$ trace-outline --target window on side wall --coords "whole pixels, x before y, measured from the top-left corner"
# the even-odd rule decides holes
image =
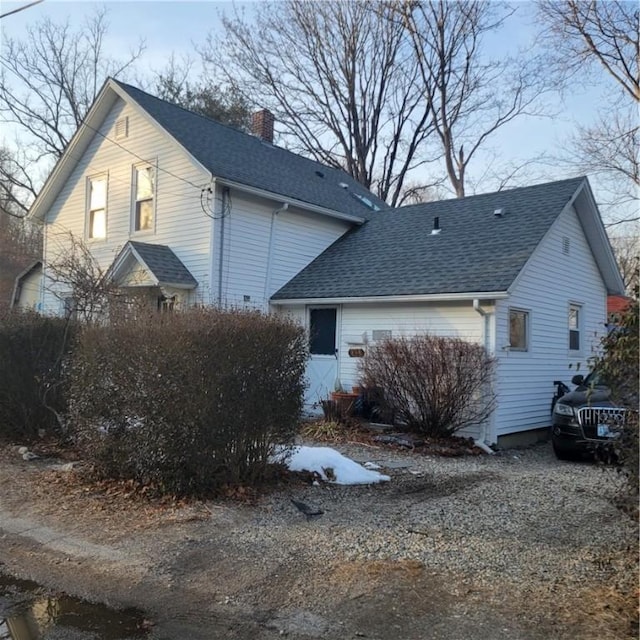
[[[529,312],[524,310],[516,309],[509,309],[509,341],[510,349],[516,351],[528,351],[529,347]]]
[[[569,308],[568,325],[569,323],[569,350],[579,351],[581,348],[581,320],[582,310],[580,306],[572,304]]]
[[[106,238],[106,216],[107,194],[107,179],[105,175],[97,178],[89,178],[87,182],[87,237],[90,239],[102,239]]]
[[[147,165],[134,167],[134,231],[146,231],[153,230],[154,220],[155,170],[153,166]]]

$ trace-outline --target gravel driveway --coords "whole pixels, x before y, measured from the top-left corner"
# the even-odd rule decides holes
[[[157,623],[151,638],[298,638],[459,639],[632,638],[637,634],[618,607],[628,585],[635,586],[637,531],[633,521],[618,511],[613,503],[619,480],[615,473],[587,463],[560,463],[553,458],[548,444],[481,457],[443,458],[348,443],[335,447],[357,461],[378,463],[392,481],[374,486],[298,485],[261,497],[256,504],[206,503],[206,517],[191,518],[192,505],[166,520],[134,527],[137,507],[121,513],[105,513],[87,506],[100,501],[100,495],[51,506],[51,496],[38,494],[25,504],[24,492],[39,473],[22,465],[22,476],[4,464],[0,496],[0,529],[6,530],[0,546],[0,559],[14,573],[44,581],[78,595],[145,608]],[[79,552],[68,569],[60,565],[59,552],[42,545],[32,531],[12,531],[8,523],[20,510],[21,517],[60,533],[60,537],[113,551],[113,561]],[[325,511],[322,516],[308,519],[290,502],[293,498]]]

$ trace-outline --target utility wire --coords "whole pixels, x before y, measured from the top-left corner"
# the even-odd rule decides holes
[[[141,161],[152,165],[153,163],[137,154],[115,140],[112,139],[90,125],[83,118],[82,123],[91,130],[96,133],[109,142],[114,144]],[[201,191],[203,187],[192,182],[168,170],[158,166],[157,169]]]
[[[17,9],[12,10],[0,15],[0,19],[4,18],[8,16],[19,12],[36,5],[39,4],[45,0],[35,0],[35,1],[21,7],[15,8]]]

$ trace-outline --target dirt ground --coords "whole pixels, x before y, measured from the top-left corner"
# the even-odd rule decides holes
[[[391,482],[372,487],[287,486],[252,500],[197,503],[150,503],[128,495],[126,487],[117,490],[79,484],[53,460],[23,462],[12,447],[0,451],[0,572],[34,580],[47,587],[117,607],[135,606],[144,610],[153,624],[149,635],[153,640],[216,638],[246,640],[259,638],[394,639],[501,640],[565,638],[619,639],[637,637],[628,602],[637,600],[637,549],[632,527],[623,526],[627,539],[598,539],[599,530],[592,532],[598,547],[589,547],[589,570],[584,570],[584,549],[567,566],[576,566],[576,575],[549,577],[557,550],[545,547],[539,557],[549,559],[548,568],[532,551],[531,570],[510,571],[511,557],[480,572],[471,559],[480,554],[499,554],[494,523],[473,533],[473,554],[462,555],[472,538],[444,536],[428,517],[446,493],[448,509],[469,509],[463,497],[471,484],[485,492],[528,491],[533,479],[541,485],[558,484],[557,523],[545,516],[544,527],[564,532],[562,511],[575,498],[586,501],[592,520],[605,523],[602,535],[611,536],[611,520],[626,518],[611,506],[611,494],[585,495],[585,488],[602,483],[602,470],[556,462],[546,449],[483,459],[467,468],[464,462],[435,460],[409,452],[368,451],[369,457],[390,464]],[[323,506],[322,518],[308,520],[289,503],[293,495]],[[530,553],[521,531],[516,538],[500,537],[505,545],[523,544],[518,557]],[[504,509],[497,503],[481,515],[505,518]],[[356,458],[363,455],[361,447],[345,445],[339,448]],[[419,501],[424,524],[418,529],[414,505]],[[561,489],[576,472],[582,485]],[[443,475],[429,475],[429,469],[436,464]],[[406,547],[392,541],[412,538]]]

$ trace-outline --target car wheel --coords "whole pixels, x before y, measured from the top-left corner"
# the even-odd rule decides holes
[[[552,440],[552,447],[555,455],[557,459],[564,461],[573,461],[577,459],[578,455],[575,451],[559,444],[554,437]]]

